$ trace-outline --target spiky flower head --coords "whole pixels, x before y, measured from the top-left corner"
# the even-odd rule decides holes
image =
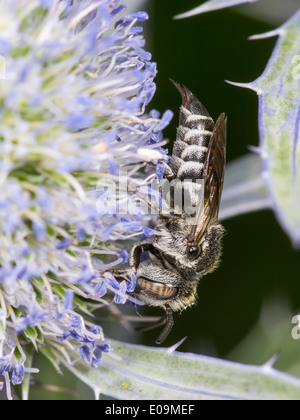
[[[30,347],[43,351],[58,368],[60,357],[68,358],[67,348],[77,351],[85,361],[97,367],[100,362],[102,352],[110,352],[111,348],[100,326],[92,324],[85,318],[94,308],[112,302],[106,296],[108,291],[113,292],[113,302],[124,303],[135,286],[135,276],[120,284],[109,274],[99,275],[99,273],[127,260],[127,252],[123,249],[122,240],[143,234],[151,235],[151,230],[147,228],[147,215],[138,204],[135,194],[128,195],[126,190],[113,188],[120,173],[126,171],[129,185],[135,186],[146,183],[138,172],[147,154],[149,160],[164,156],[161,131],[169,122],[172,115],[168,110],[160,120],[158,112],[153,111],[147,116],[144,111],[155,91],[156,64],[151,61],[151,55],[143,49],[145,42],[138,23],[147,19],[147,14],[143,12],[128,15],[124,13],[125,6],[118,0],[13,0],[1,3],[0,20],[0,52],[2,59],[2,74],[0,94],[0,308],[0,374],[5,377],[9,396],[9,377],[14,385],[22,383],[25,373],[33,370],[28,364],[28,352]]]

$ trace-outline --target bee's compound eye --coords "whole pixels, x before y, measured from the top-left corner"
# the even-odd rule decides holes
[[[202,249],[200,245],[190,245],[188,248],[188,258],[192,260],[194,260],[196,259],[201,255]]]

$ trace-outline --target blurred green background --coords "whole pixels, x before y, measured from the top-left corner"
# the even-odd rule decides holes
[[[186,340],[180,347],[181,351],[199,353],[249,363],[264,363],[277,352],[281,352],[275,367],[300,376],[300,341],[293,340],[291,336],[292,327],[291,320],[293,315],[300,313],[300,252],[293,249],[289,240],[278,224],[271,211],[263,211],[230,219],[224,223],[226,230],[222,263],[216,272],[205,277],[200,283],[198,304],[180,314],[175,314],[175,326],[164,345],[172,345],[187,336]],[[248,145],[258,145],[257,113],[258,103],[256,94],[251,91],[231,86],[223,81],[249,82],[261,76],[276,42],[276,38],[254,41],[246,39],[251,35],[269,31],[281,23],[279,15],[277,24],[241,14],[236,8],[218,11],[183,20],[173,20],[173,16],[196,7],[200,2],[196,0],[177,1],[149,0],[147,8],[151,20],[145,25],[147,44],[146,49],[153,53],[153,60],[158,63],[157,93],[150,107],[162,111],[172,109],[175,113],[174,120],[165,132],[167,139],[174,140],[179,114],[180,96],[168,80],[172,78],[188,86],[204,104],[214,118],[224,111],[228,114],[228,162],[248,153]],[[54,370],[43,366],[44,374],[34,376],[40,381],[32,390],[31,398],[71,398],[80,399],[92,397],[92,393],[80,385],[74,385],[76,380],[70,375],[61,378]],[[125,330],[118,321],[104,322],[100,321],[109,337],[153,346],[160,330],[139,334]],[[42,384],[53,384],[58,382],[63,388],[76,389],[76,394],[65,392],[41,392]],[[157,316],[163,313],[158,309],[141,308],[139,314]],[[44,362],[42,356],[35,361],[34,366],[41,366]],[[126,308],[126,314],[135,315],[134,309]]]

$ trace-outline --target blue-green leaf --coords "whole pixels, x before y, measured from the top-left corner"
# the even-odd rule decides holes
[[[210,0],[188,12],[175,16],[175,19],[178,19],[190,17],[199,14],[212,11],[229,7],[239,5],[245,3],[251,3],[259,0]]]
[[[154,348],[111,341],[114,348],[113,356],[103,355],[101,366],[96,369],[90,367],[81,360],[73,365],[66,363],[65,366],[84,382],[93,389],[96,395],[105,394],[119,399],[134,400],[166,400],[202,400],[219,399],[224,400],[247,399],[272,399],[281,400],[285,399],[300,400],[300,380],[293,377],[279,372],[272,368],[271,363],[259,367],[239,364],[209,357],[186,353],[181,353],[173,349]]]
[[[249,88],[257,92],[259,96],[259,118],[260,146],[259,150],[263,163],[263,178],[266,184],[273,203],[273,207],[279,221],[296,246],[300,246],[300,106],[300,10],[290,20],[277,30],[265,35],[253,37],[257,39],[269,36],[278,35],[279,39],[263,75],[251,84],[237,84],[240,86]]]
[[[268,209],[272,208],[272,202],[269,196],[260,173],[262,169],[262,165],[260,157],[256,154],[248,154],[231,162],[226,166],[224,190],[223,191],[220,212],[220,220],[222,220],[237,216],[241,214],[247,213],[264,209]]]

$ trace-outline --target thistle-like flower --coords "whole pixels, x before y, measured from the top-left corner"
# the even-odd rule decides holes
[[[169,122],[173,114],[169,110],[160,118],[156,110],[145,116],[145,108],[152,98],[155,91],[156,64],[151,61],[151,55],[145,51],[141,27],[135,24],[148,18],[144,12],[124,16],[124,7],[119,0],[13,0],[1,3],[0,22],[0,51],[5,67],[0,92],[1,129],[0,136],[0,373],[5,379],[8,397],[11,397],[9,381],[14,385],[22,383],[25,373],[35,371],[28,363],[29,348],[44,351],[57,367],[62,356],[68,360],[67,349],[75,350],[88,363],[95,367],[99,366],[101,354],[112,350],[100,326],[93,324],[84,317],[96,307],[108,304],[107,292],[111,292],[114,303],[124,303],[135,286],[135,277],[120,284],[109,274],[99,276],[99,272],[109,269],[127,260],[127,253],[122,247],[122,240],[143,234],[152,235],[147,225],[147,214],[138,204],[138,196],[127,194],[129,188],[147,184],[156,174],[142,177],[138,171],[144,161],[165,158],[161,131]],[[127,185],[116,190],[115,185],[121,170],[128,174]],[[161,174],[161,165],[157,172]]]

